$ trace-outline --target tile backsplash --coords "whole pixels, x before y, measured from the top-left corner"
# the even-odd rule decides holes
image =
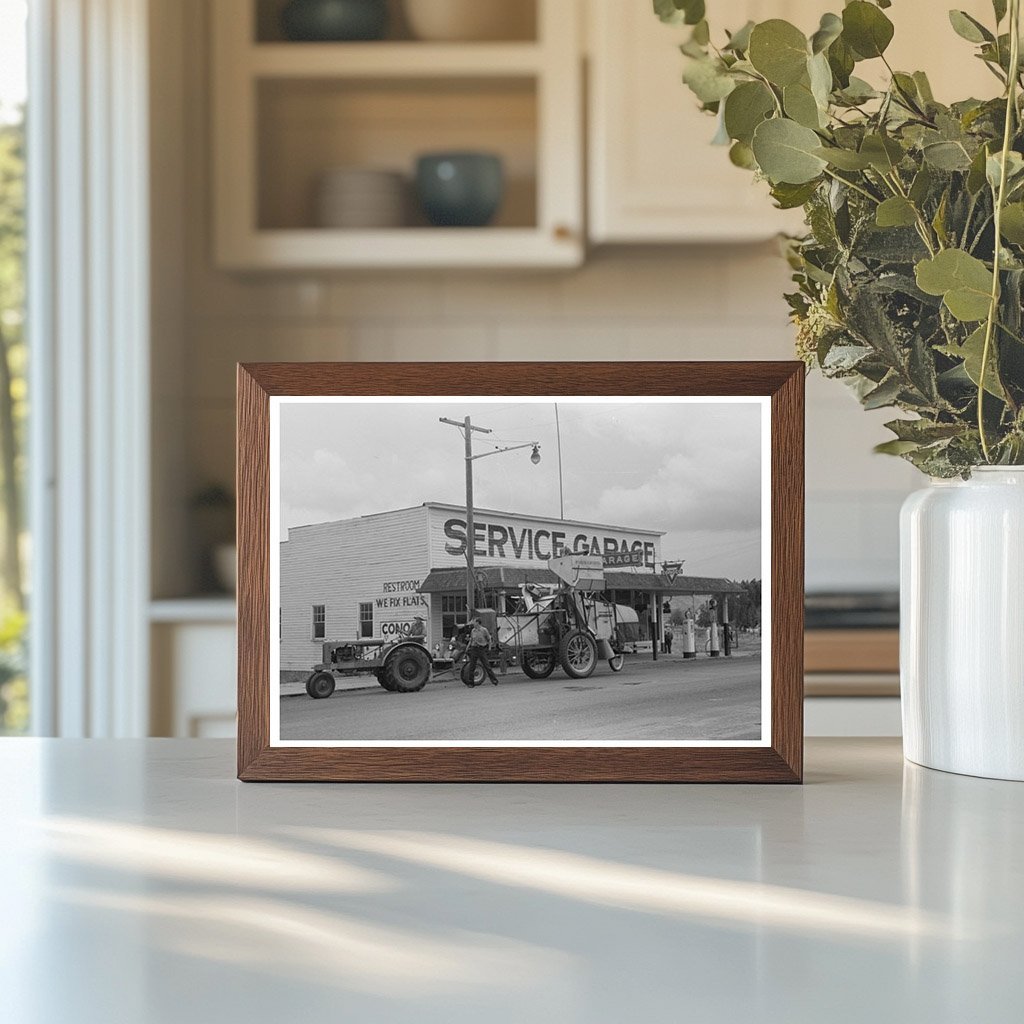
[[[442,272],[368,273],[315,277],[236,277],[215,272],[201,259],[190,261],[186,284],[186,336],[190,370],[185,379],[187,461],[198,483],[232,478],[234,362],[241,360],[458,360],[715,359],[792,358],[792,333],[781,296],[787,285],[787,269],[770,244],[761,247],[649,248],[596,253],[585,267],[573,272]],[[807,577],[809,590],[894,588],[897,584],[897,515],[902,498],[916,485],[916,472],[900,461],[871,454],[872,445],[885,438],[886,413],[866,414],[840,384],[808,378],[807,433]]]
[[[782,297],[789,273],[774,244],[602,249],[590,253],[586,265],[572,272],[447,272],[246,275],[221,273],[211,266],[209,152],[206,0],[186,0],[168,7],[163,30],[184,33],[179,45],[189,58],[154,79],[162,89],[155,139],[163,156],[154,163],[154,215],[158,338],[153,384],[161,426],[155,506],[160,532],[188,532],[184,496],[210,481],[231,482],[234,471],[234,365],[237,361],[338,359],[385,360],[789,359],[793,354],[793,336]],[[807,581],[812,590],[897,586],[897,515],[900,502],[920,480],[907,463],[871,454],[872,446],[885,438],[885,411],[867,415],[841,385],[808,378],[807,431]],[[180,592],[179,568],[172,557],[158,572],[157,591]]]

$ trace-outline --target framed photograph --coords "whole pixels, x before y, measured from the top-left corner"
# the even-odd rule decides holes
[[[244,781],[801,782],[802,775],[803,515],[803,365],[797,362],[249,364],[238,367],[238,775]]]

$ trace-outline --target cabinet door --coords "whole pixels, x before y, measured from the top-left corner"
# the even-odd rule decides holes
[[[764,183],[755,183],[750,173],[730,164],[727,148],[709,144],[716,131],[715,119],[701,113],[681,78],[684,62],[678,48],[690,29],[660,23],[647,0],[589,0],[590,52],[589,230],[593,242],[705,242],[767,238],[781,231],[800,230],[801,216],[774,210]],[[719,38],[724,28],[737,29],[749,19],[786,16],[808,30],[828,3],[821,0],[731,0],[727,3],[708,3],[713,34]]]
[[[700,113],[691,94],[680,81],[684,62],[677,48],[689,31],[686,27],[661,25],[647,0],[587,0],[590,31],[589,231],[593,242],[701,242],[766,238],[780,231],[800,231],[800,213],[775,211],[763,183],[754,183],[749,173],[730,165],[725,148],[709,145],[716,129],[714,120]],[[888,57],[896,68],[928,71],[937,97],[943,101],[998,94],[998,83],[973,55],[973,46],[955,35],[949,23],[946,7],[929,0],[902,0],[886,11],[897,30]],[[823,0],[708,0],[708,15],[716,39],[724,28],[737,29],[748,19],[785,18],[811,34],[824,10],[842,11],[843,2]],[[990,0],[965,0],[956,4],[989,25],[993,19]],[[880,60],[859,65],[858,74],[878,84],[888,76]]]

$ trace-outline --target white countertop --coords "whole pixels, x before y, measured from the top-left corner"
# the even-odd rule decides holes
[[[60,741],[0,740],[0,989],[4,1020],[16,1024],[163,1024],[167,1022],[474,1022],[787,1022],[1015,1023],[1024,1015],[1024,785],[945,775],[902,763],[897,740],[810,740],[805,787],[648,786],[242,785],[234,782],[234,745],[221,741]]]

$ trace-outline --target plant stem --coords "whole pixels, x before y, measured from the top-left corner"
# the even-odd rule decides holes
[[[1009,154],[1013,137],[1013,129],[1016,118],[1016,96],[1018,81],[1020,50],[1019,27],[1020,0],[1010,0],[1010,71],[1007,84],[1006,110],[998,189],[995,199],[993,272],[989,312],[986,324],[978,387],[978,420],[980,441],[986,462],[991,463],[992,457],[984,421],[984,403],[986,376],[991,355],[993,337],[998,314],[1001,264],[1002,216],[1006,193]]]
[[[877,206],[880,201],[879,199],[857,184],[839,176],[826,167],[824,173],[834,180],[852,189],[867,198]]]
[[[909,203],[913,210],[917,223],[917,232],[933,258],[937,253],[932,243],[931,229],[920,210],[909,198],[898,176],[898,172],[894,168],[891,175],[882,175],[883,179],[888,182],[898,195]],[[943,249],[940,238],[936,237],[935,242]]]

